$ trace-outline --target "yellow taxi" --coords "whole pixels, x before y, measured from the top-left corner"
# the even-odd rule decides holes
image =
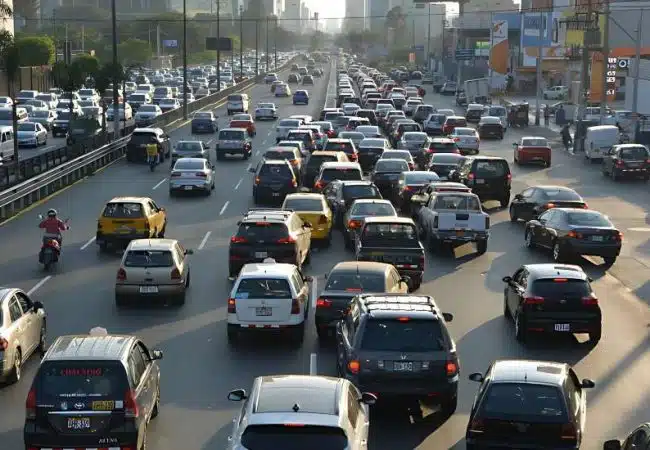
[[[97,223],[96,243],[101,251],[106,251],[109,246],[125,248],[131,240],[146,238],[164,238],[167,222],[167,215],[165,209],[157,205],[150,197],[115,197],[104,206]]]
[[[293,193],[287,195],[281,209],[292,210],[297,213],[302,220],[312,225],[311,234],[312,242],[317,241],[323,242],[326,246],[330,246],[333,226],[333,214],[325,198],[322,194],[314,193]]]

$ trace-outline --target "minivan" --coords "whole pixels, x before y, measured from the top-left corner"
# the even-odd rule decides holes
[[[8,161],[14,158],[13,126],[0,126],[0,164]]]
[[[13,111],[11,107],[6,108],[0,108],[0,126],[13,126]],[[17,122],[20,123],[28,121],[28,115],[26,109],[19,107],[16,108]]]
[[[605,155],[613,145],[619,144],[620,137],[618,127],[614,125],[599,125],[597,126],[589,127],[586,132],[584,144],[585,157],[589,160],[602,160]]]
[[[232,94],[228,96],[227,101],[227,114],[230,115],[237,112],[242,113],[249,113],[249,99],[248,94],[241,93],[243,94]]]

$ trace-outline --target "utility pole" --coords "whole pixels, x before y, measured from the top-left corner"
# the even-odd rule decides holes
[[[609,58],[609,23],[610,7],[609,0],[603,0],[604,4],[604,25],[602,41],[603,43],[603,48],[602,52],[603,60],[602,89],[602,98],[600,112],[600,123],[603,124],[605,119],[608,99],[607,90],[607,86]]]
[[[582,60],[580,100],[578,115],[578,119],[581,120],[584,118],[584,113],[587,101],[588,101],[587,91],[590,87],[589,68],[589,55],[590,57],[588,46],[590,38],[587,36],[593,31],[592,20],[593,11],[591,0],[589,0],[588,3],[583,37]],[[583,150],[582,143],[582,139],[580,142],[580,147],[577,147],[578,150]]]
[[[156,53],[158,58],[162,57],[161,42],[161,30],[160,23],[156,23]]]
[[[266,19],[266,49],[265,56],[266,66],[266,70],[267,74],[270,70],[269,68],[270,62],[270,53],[269,48],[270,50],[269,43],[269,16],[267,16]]]
[[[239,13],[240,17],[240,46],[239,50],[240,62],[240,81],[243,80],[243,12],[244,10],[242,5],[240,5]]]
[[[540,125],[540,119],[542,84],[543,77],[542,72],[543,50],[543,40],[545,35],[544,16],[542,9],[540,9],[539,15],[538,38],[536,69],[536,100],[535,123],[536,127]]]
[[[255,21],[255,76],[259,75],[259,34],[258,36],[259,30],[259,18],[256,18]]]
[[[426,67],[427,71],[430,70],[430,66],[431,54],[430,50],[431,40],[431,4],[429,1],[428,6],[428,26],[427,35],[426,60]]]
[[[465,48],[464,43],[462,37],[462,30],[461,26],[462,18],[464,14],[465,1],[461,0],[459,3],[459,9],[458,24],[455,29],[456,30],[457,40],[456,50],[460,48]],[[462,67],[461,60],[456,59],[457,67],[457,81],[456,79],[457,86],[457,90],[461,89]]]
[[[185,120],[188,116],[187,79],[187,74],[188,70],[187,63],[187,0],[183,0],[183,115]]]
[[[81,26],[81,49],[84,54],[85,52],[85,26],[83,23]]]
[[[644,12],[642,8],[639,15],[639,19],[636,31],[636,37],[635,60],[635,74],[633,82],[634,92],[633,102],[632,106],[632,110],[636,115],[636,119],[638,122],[638,91],[639,87],[640,67],[640,62],[642,30],[642,24]]]
[[[111,5],[112,31],[112,53],[113,71],[112,75],[113,81],[112,87],[113,97],[113,113],[114,121],[113,130],[115,139],[119,139],[120,135],[120,129],[119,100],[118,95],[119,83],[117,70],[118,68],[118,52],[117,50],[118,42],[116,18],[116,0],[112,0]],[[69,113],[72,115],[72,108]]]
[[[277,70],[278,64],[277,44],[278,24],[278,19],[276,16],[275,19],[274,40],[274,70]]]
[[[221,79],[220,81],[221,70],[220,66],[221,62],[221,53],[220,46],[218,46],[217,51],[217,81],[220,91],[221,87]],[[216,0],[217,8],[217,38],[220,39],[220,6],[221,2],[220,0]]]

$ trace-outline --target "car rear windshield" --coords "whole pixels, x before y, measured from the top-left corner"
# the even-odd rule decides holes
[[[499,117],[504,116],[506,115],[506,111],[504,107],[490,107],[488,111],[488,115],[491,116]]]
[[[311,137],[310,132],[295,131],[293,132],[289,132],[288,136],[287,134],[287,139],[289,140],[304,141],[312,138]]]
[[[439,322],[435,320],[410,320],[404,321],[396,319],[368,320],[364,330],[361,346],[362,350],[374,351],[419,352],[441,351],[445,349],[445,342]]]
[[[332,121],[338,117],[343,117],[344,115],[344,113],[340,112],[329,112],[324,115],[324,120],[327,121]]]
[[[273,242],[287,237],[288,233],[286,225],[279,223],[257,222],[248,222],[240,224],[238,231],[237,236],[246,239],[250,242],[262,241],[267,242]]]
[[[276,178],[282,178],[291,179],[293,178],[293,174],[288,166],[284,164],[264,164],[261,168],[259,174],[260,177],[264,176],[268,176]]]
[[[364,242],[375,241],[383,242],[387,245],[394,245],[395,243],[414,244],[418,241],[417,231],[414,225],[410,224],[396,223],[370,223],[365,226],[362,237]]]
[[[68,399],[75,401],[86,398],[101,397],[113,398],[117,401],[121,401],[128,387],[128,383],[124,368],[120,363],[108,361],[87,362],[81,361],[59,362],[50,361],[43,364],[39,371],[39,380],[38,391],[41,399],[55,401],[63,399]]]
[[[455,130],[455,134],[461,136],[475,136],[476,132],[472,129],[466,129],[458,128]]]
[[[132,250],[127,253],[124,263],[125,267],[170,267],[174,265],[174,261],[170,251],[146,250]]]
[[[578,212],[571,212],[567,214],[567,221],[569,225],[577,226],[594,227],[612,227],[612,223],[605,217],[601,213],[593,211],[583,211]]]
[[[229,95],[227,99],[228,101],[232,101],[237,102],[242,101],[242,96],[237,94],[232,94],[234,95]]]
[[[362,178],[361,172],[357,169],[353,168],[332,168],[330,169],[325,169],[322,173],[321,177],[323,181],[328,182],[338,179],[339,180],[361,180]]]
[[[348,185],[343,187],[343,199],[348,200],[363,198],[382,198],[378,190],[375,186],[371,184],[365,185]]]
[[[339,137],[353,140],[357,140],[362,141],[365,137],[363,133],[361,132],[344,132],[339,135],[341,136]]]
[[[385,292],[386,288],[385,283],[385,277],[383,273],[379,274],[363,273],[342,273],[332,272],[328,277],[325,290],[334,291],[361,292],[373,292],[378,293]]]
[[[488,178],[505,177],[509,172],[509,168],[507,162],[499,160],[492,161],[477,161],[475,167],[474,172],[477,178],[483,177]]]
[[[620,158],[626,160],[646,160],[648,157],[648,151],[643,147],[632,147],[630,148],[624,148],[620,150]]]
[[[57,111],[57,119],[60,120],[69,120],[71,115],[69,111]],[[3,111],[0,111],[0,120],[5,120],[10,119],[12,118],[11,113],[9,113],[9,117],[3,117]],[[136,133],[132,133],[131,138],[132,141],[134,137],[138,137]]]
[[[432,157],[431,164],[460,164],[464,159],[463,157],[459,157],[454,154],[437,154]]]
[[[240,281],[235,296],[236,299],[259,298],[283,299],[292,297],[291,290],[288,281],[284,279],[264,278],[245,278]]]
[[[532,290],[533,295],[545,298],[580,298],[589,296],[592,292],[589,284],[587,281],[578,279],[556,278],[552,278],[548,279],[541,279],[533,281]]]
[[[457,145],[453,142],[431,142],[429,145],[429,149],[434,150],[437,152],[441,152],[456,153],[457,151]]]
[[[380,159],[376,164],[375,168],[375,172],[381,173],[382,172],[401,172],[409,170],[408,163],[404,160],[396,160]]]
[[[574,191],[566,189],[543,189],[542,192],[545,200],[566,201],[582,201],[582,198]]]
[[[398,126],[402,132],[416,131],[420,131],[420,128],[418,124],[403,124]]]
[[[192,170],[203,171],[205,168],[204,162],[201,160],[199,161],[193,160],[179,159],[174,166],[174,170]]]
[[[535,138],[531,139],[522,139],[522,146],[529,147],[548,147],[548,142],[546,139],[540,138]]]
[[[437,174],[433,172],[405,172],[404,175],[404,183],[407,185],[425,184],[430,182],[440,180]]]
[[[481,416],[495,418],[513,418],[519,422],[527,419],[536,421],[563,422],[566,415],[563,393],[558,388],[553,386],[528,383],[494,383],[489,387],[481,406]]]
[[[404,140],[407,141],[422,142],[426,141],[427,137],[427,135],[423,133],[422,134],[418,133],[408,133],[404,135]]]
[[[222,130],[219,134],[219,140],[243,140],[245,139],[244,134],[245,133],[241,131],[231,130]]]
[[[467,123],[465,119],[453,119],[449,118],[451,119],[447,119],[447,124],[453,126],[466,126]]]
[[[328,141],[325,146],[323,150],[328,151],[343,151],[347,154],[352,153],[354,149],[353,143],[349,142],[336,142]]]
[[[145,113],[153,113],[157,112],[157,110],[156,105],[142,105],[138,110],[138,112]]]
[[[477,211],[481,211],[480,202],[475,196],[469,195],[460,195],[446,194],[444,195],[437,196],[434,207],[436,209],[449,209],[467,211],[465,210]]]
[[[175,151],[178,152],[201,152],[203,149],[202,144],[199,142],[179,142],[176,146]]]
[[[380,202],[378,203],[362,202],[364,203],[357,203],[352,207],[350,212],[350,216],[396,216],[397,214],[392,204]]]
[[[153,143],[157,142],[156,136],[155,133],[147,132],[134,132],[131,136],[131,142],[140,143]],[[59,113],[58,117],[60,118],[61,116]]]
[[[337,161],[337,157],[333,155],[312,155],[309,159],[307,165],[307,167],[312,168],[319,168],[322,164],[324,162],[335,162]]]
[[[297,128],[301,125],[301,121],[299,120],[293,119],[290,119],[286,120],[281,120],[278,126],[283,127],[293,127]]]
[[[343,430],[337,427],[293,424],[285,425],[251,425],[247,426],[242,436],[241,441],[243,447],[250,450],[306,450],[344,450],[348,448],[348,440]]]
[[[264,154],[264,158],[266,159],[289,160],[295,159],[295,155],[293,151],[292,151],[267,150]]]
[[[287,198],[284,204],[284,209],[305,212],[323,212],[323,202],[321,199],[313,198],[302,198],[297,197],[293,198]]]
[[[105,208],[103,213],[103,217],[118,219],[133,219],[140,218],[144,216],[143,206],[139,203],[108,203]]]

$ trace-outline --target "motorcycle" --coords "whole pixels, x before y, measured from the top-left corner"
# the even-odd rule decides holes
[[[39,254],[39,263],[42,264],[45,271],[49,271],[51,267],[59,261],[61,253],[61,245],[57,239],[52,237],[44,237],[41,248]],[[43,220],[43,216],[39,214],[39,219]],[[69,219],[66,219],[65,222],[67,226]]]

